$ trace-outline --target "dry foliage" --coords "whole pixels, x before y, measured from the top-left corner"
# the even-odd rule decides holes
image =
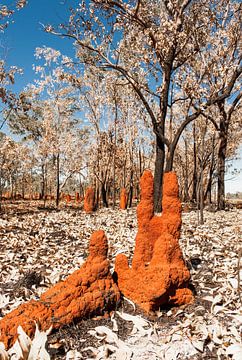
[[[241,233],[241,209],[228,212],[223,211],[216,213],[205,212],[205,224],[197,227],[197,213],[193,212],[183,214],[183,225],[180,244],[191,273],[195,293],[195,303],[186,307],[167,309],[162,309],[147,319],[134,306],[124,299],[120,309],[112,314],[111,320],[81,320],[80,325],[74,324],[48,337],[48,353],[56,359],[76,359],[89,358],[106,359],[200,359],[215,358],[220,359],[230,356],[234,359],[241,359],[241,317],[238,279],[242,276],[238,263],[238,255],[241,245],[238,240]],[[36,203],[32,202],[28,212],[19,206],[17,210],[5,212],[0,221],[1,268],[0,283],[1,293],[0,297],[1,317],[28,299],[38,299],[47,287],[66,277],[83,263],[87,255],[88,239],[93,230],[100,228],[105,229],[109,242],[109,257],[112,265],[117,254],[123,252],[131,258],[133,254],[134,242],[136,231],[136,218],[134,209],[125,211],[119,210],[103,209],[90,215],[74,209],[55,211],[39,211],[36,207]]]

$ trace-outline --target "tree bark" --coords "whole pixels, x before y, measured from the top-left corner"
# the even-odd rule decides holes
[[[224,210],[225,208],[225,164],[227,148],[227,140],[229,124],[229,118],[225,110],[225,105],[223,100],[222,102],[218,103],[218,107],[220,112],[220,122],[219,141],[218,156],[217,181],[217,209],[220,210]]]
[[[113,191],[112,195],[113,205],[113,209],[115,209],[116,201],[116,155],[117,137],[117,129],[118,111],[118,107],[116,95],[116,87],[115,90],[115,96],[114,100],[115,104],[115,109],[114,128],[114,142],[113,161]]]
[[[45,164],[42,164],[41,167],[41,188],[40,199],[43,199],[45,195]]]
[[[225,183],[224,185],[225,177],[225,161],[226,157],[227,141],[227,136],[224,132],[220,132],[219,139],[218,161],[217,179],[218,183],[217,190],[217,206],[218,210],[224,210],[225,208]]]
[[[208,204],[211,205],[212,201],[212,183],[214,171],[215,153],[214,149],[215,141],[215,136],[213,136],[212,142],[212,146],[211,161],[209,170],[207,187],[205,193],[204,198],[205,202],[207,199]]]
[[[133,195],[133,170],[131,170],[130,177],[129,193],[128,196],[128,207],[132,208],[130,207],[132,207]]]
[[[59,152],[56,157],[56,207],[57,209],[59,205],[60,193],[60,160],[59,155],[60,157]]]
[[[107,192],[106,189],[105,184],[101,183],[101,192],[102,202],[104,207],[108,208]]]
[[[202,154],[201,154],[200,173],[200,183],[199,200],[200,218],[200,225],[203,225],[204,223],[204,192],[203,188],[204,168],[204,143],[205,141],[206,127],[202,136],[202,146],[201,150]]]
[[[193,128],[193,184],[192,199],[195,203],[196,202],[197,196],[197,155],[196,150],[197,152],[196,145],[196,128],[195,123],[194,121]]]
[[[184,188],[184,200],[186,203],[189,199],[188,190],[188,148],[187,141],[186,139],[184,140],[185,146],[185,171]]]
[[[166,161],[165,172],[169,172],[172,171],[173,165],[174,155],[176,146],[173,146],[173,144],[171,144],[168,149],[168,153]]]
[[[164,144],[158,136],[156,136],[156,157],[155,162],[154,183],[154,211],[158,213],[162,211],[162,203],[161,205],[162,197],[162,184],[164,168],[165,152],[165,146]]]

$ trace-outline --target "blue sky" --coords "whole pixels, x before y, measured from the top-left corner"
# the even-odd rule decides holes
[[[14,87],[15,92],[21,91],[27,84],[32,82],[35,76],[32,66],[36,62],[34,56],[35,48],[44,46],[52,47],[71,57],[74,56],[74,49],[71,41],[67,39],[62,39],[44,32],[42,24],[49,24],[53,25],[65,22],[68,18],[68,7],[79,2],[76,0],[29,0],[27,6],[23,9],[15,13],[13,17],[14,23],[10,24],[4,34],[0,35],[0,44],[4,51],[7,55],[6,60],[9,65],[14,65],[23,69],[25,75],[17,77]],[[242,171],[239,175],[234,177],[229,174],[227,176],[227,181],[225,182],[226,192],[233,192],[242,191]],[[232,166],[242,170],[242,148],[240,146],[239,160],[234,161]],[[5,5],[12,5],[14,0],[2,1]],[[1,57],[3,52],[2,50]]]
[[[26,85],[34,79],[34,73],[31,66],[36,62],[34,56],[35,48],[44,46],[45,45],[56,49],[69,56],[74,55],[74,50],[71,41],[65,40],[44,32],[42,24],[58,24],[64,22],[68,19],[68,8],[72,3],[72,5],[77,1],[63,0],[29,0],[27,6],[21,10],[16,12],[13,17],[14,23],[10,24],[4,34],[0,36],[1,42],[1,46],[4,47],[7,54],[6,62],[10,65],[14,65],[24,69],[24,76],[18,76],[15,87],[15,91],[19,91]],[[12,4],[13,0],[8,1],[4,1],[4,4]]]
[[[240,170],[240,171],[241,172],[236,175],[232,175],[230,171],[226,174],[225,181],[225,192],[228,193],[228,192],[231,193],[242,192],[242,146],[240,146],[238,153],[238,158],[232,162],[232,165],[231,170],[233,170],[233,168]]]

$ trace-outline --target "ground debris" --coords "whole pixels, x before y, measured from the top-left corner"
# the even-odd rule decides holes
[[[242,277],[242,269],[238,265],[238,256],[241,245],[241,210],[235,209],[215,213],[205,212],[205,223],[201,226],[197,226],[197,215],[195,211],[183,214],[183,224],[180,243],[187,265],[190,269],[195,300],[193,304],[179,308],[161,309],[148,317],[126,300],[121,301],[117,312],[113,313],[111,318],[84,319],[49,335],[47,348],[52,359],[81,359],[96,358],[125,359],[213,359],[238,358],[241,354],[241,326],[242,322],[241,305],[239,296],[240,286],[238,282]],[[88,240],[92,232],[102,228],[106,233],[109,243],[109,258],[112,268],[117,253],[125,253],[130,259],[133,254],[135,236],[137,231],[135,209],[122,210],[102,209],[92,214],[85,214],[82,210],[69,208],[58,211],[37,208],[36,204],[31,203],[29,213],[24,207],[19,210],[15,206],[14,210],[1,214],[0,225],[0,318],[28,299],[38,299],[46,289],[60,280],[64,280],[67,276],[82,265],[88,253]],[[135,318],[137,323],[146,325],[134,326]]]

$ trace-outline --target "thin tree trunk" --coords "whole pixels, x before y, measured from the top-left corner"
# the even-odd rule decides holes
[[[130,207],[132,207],[133,193],[133,169],[131,169],[130,178],[129,194],[128,195],[128,207],[132,208]]]
[[[202,136],[201,153],[200,172],[200,183],[199,200],[200,218],[200,225],[203,225],[204,223],[204,190],[203,188],[204,172],[205,158],[204,153],[205,141],[205,137],[207,129],[207,122],[205,127],[203,131],[202,132]]]
[[[116,96],[115,98],[115,111],[114,128],[114,144],[113,161],[113,209],[115,209],[116,201],[116,147],[117,129],[117,107]]]
[[[45,164],[42,164],[41,169],[41,178],[42,176],[41,185],[41,196],[40,194],[41,199],[43,199],[45,195]]]
[[[59,205],[60,195],[60,156],[58,152],[56,159],[56,207],[57,209]]]
[[[46,205],[47,186],[47,173],[48,171],[46,163],[44,166],[44,209]]]
[[[100,183],[95,177],[94,182],[94,186],[95,202],[95,210],[97,210],[100,206]]]
[[[196,137],[196,126],[194,121],[193,128],[193,185],[192,196],[192,200],[196,202],[197,184],[197,154]]]
[[[143,176],[142,175],[143,170],[142,161],[142,155],[141,150],[139,145],[138,154],[139,168],[139,177]]]
[[[203,225],[204,223],[204,199],[203,182],[203,166],[204,148],[204,139],[203,137],[202,144],[202,157],[201,166],[200,183],[200,195],[199,199],[200,204],[199,209],[200,207],[200,225]]]
[[[185,145],[185,171],[184,188],[184,199],[186,203],[188,200],[188,196],[189,198],[188,193],[188,148],[187,141],[188,140],[184,139]]]
[[[25,179],[26,178],[22,177],[22,188],[21,191],[23,200],[25,197]]]
[[[225,162],[226,158],[227,142],[227,134],[225,121],[221,121],[220,124],[219,142],[218,157],[217,182],[218,180],[217,187],[217,206],[218,210],[224,210],[225,208]]]
[[[208,204],[211,205],[212,201],[211,194],[212,196],[212,182],[214,170],[215,150],[214,152],[215,136],[213,136],[212,143],[212,147],[211,162],[209,172],[209,176],[207,186],[204,197],[205,201],[207,200]]]
[[[104,207],[108,208],[108,206],[107,193],[106,188],[104,183],[101,183],[101,191],[102,203]]]
[[[81,178],[79,184],[79,189],[80,197],[84,197],[84,190],[81,180]]]

